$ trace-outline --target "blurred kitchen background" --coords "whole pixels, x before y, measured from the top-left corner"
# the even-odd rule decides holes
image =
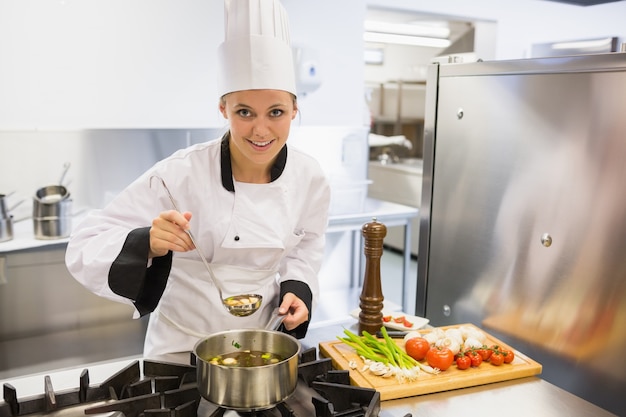
[[[34,240],[32,226],[32,198],[37,188],[58,182],[67,161],[71,165],[63,179],[73,198],[74,222],[89,209],[101,207],[150,165],[183,147],[220,136],[227,128],[217,109],[214,52],[223,38],[223,10],[222,1],[180,0],[82,0],[0,0],[0,194],[4,194],[13,218],[13,239],[0,243],[0,377],[8,377],[32,370],[49,368],[51,363],[67,365],[140,353],[145,320],[133,321],[128,308],[94,297],[71,279],[63,263],[65,239]],[[626,36],[624,1],[582,7],[572,2],[521,0],[504,4],[499,0],[433,2],[425,0],[282,0],[289,13],[298,75],[300,116],[295,120],[291,142],[318,157],[330,178],[333,191],[331,214],[337,226],[329,231],[325,262],[320,276],[323,298],[315,326],[344,316],[357,306],[362,262],[358,237],[351,214],[368,212],[370,199],[401,205],[388,210],[391,220],[383,260],[383,290],[388,307],[415,314],[423,163],[425,97],[428,68],[433,62],[450,63],[517,59],[571,53],[617,52]],[[410,43],[375,36],[403,33],[410,27],[414,32]],[[68,346],[67,340],[80,340],[80,344]],[[565,49],[553,49],[556,43],[565,44]]]

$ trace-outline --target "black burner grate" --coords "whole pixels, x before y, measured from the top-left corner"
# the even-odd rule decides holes
[[[191,365],[173,364],[143,359],[143,380],[141,374],[139,361],[135,361],[97,386],[89,385],[89,371],[84,369],[80,376],[78,388],[60,392],[54,390],[49,376],[44,377],[44,394],[21,400],[12,384],[5,383],[3,389],[4,402],[0,402],[0,417],[12,417],[41,415],[57,410],[71,408],[77,409],[76,416],[113,412],[123,413],[127,417],[195,417],[201,414],[213,417],[236,415],[248,417],[311,417],[313,412],[293,410],[302,410],[302,403],[306,402],[315,413],[315,417],[377,417],[380,410],[380,394],[375,390],[351,386],[348,371],[333,371],[330,359],[318,359],[315,347],[302,352],[299,359],[299,380],[296,392],[293,396],[271,409],[243,413],[221,408],[206,412],[204,408],[199,412],[199,404],[203,402],[197,389],[195,357],[191,357]]]

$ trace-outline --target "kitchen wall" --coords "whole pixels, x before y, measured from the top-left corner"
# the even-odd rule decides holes
[[[79,205],[101,205],[110,193],[120,189],[153,163],[188,143],[185,132],[191,132],[193,141],[211,138],[225,128],[225,122],[218,113],[215,83],[215,50],[223,38],[223,3],[219,1],[184,0],[126,0],[96,1],[0,0],[0,55],[5,63],[0,71],[0,193],[18,192],[16,197],[30,197],[36,188],[58,180],[65,161],[73,164],[68,177],[73,179]],[[290,14],[293,44],[317,55],[322,82],[317,91],[299,97],[300,113],[293,126],[363,126],[361,28],[365,6],[358,0],[347,0],[339,3],[329,0],[307,3],[286,0],[284,4]],[[323,11],[333,8],[331,16]],[[17,160],[16,155],[29,157]]]
[[[216,75],[214,62],[218,45],[223,39],[223,2],[198,0],[58,0],[1,0],[0,5],[0,55],[4,64],[0,67],[0,129],[163,128],[201,128],[223,126],[223,121],[217,110]],[[290,15],[293,45],[304,47],[318,57],[322,83],[316,92],[300,98],[302,117],[300,122],[309,125],[360,125],[362,110],[362,51],[361,30],[365,7],[360,0],[302,2],[294,0],[285,0],[284,4]]]
[[[34,189],[57,179],[65,160],[72,163],[71,174],[76,182],[88,174],[81,168],[98,166],[102,177],[116,177],[112,187],[102,188],[94,184],[97,191],[108,192],[125,185],[150,164],[185,144],[184,131],[221,131],[226,124],[217,110],[214,61],[216,48],[223,39],[223,3],[219,1],[185,0],[123,0],[97,1],[0,0],[0,55],[4,63],[0,68],[0,167],[0,194],[17,190],[30,196]],[[365,7],[360,0],[303,2],[288,0],[283,2],[290,13],[293,46],[303,47],[317,56],[322,83],[317,91],[299,97],[300,114],[294,126],[362,126],[364,108],[361,29]],[[97,153],[81,153],[84,148],[98,143],[97,131],[111,130],[125,133],[120,135],[101,134],[104,142]],[[172,141],[168,130],[179,130],[184,137]],[[81,139],[80,130],[89,130],[90,144]],[[104,196],[89,199],[89,203],[102,203]],[[23,160],[16,160],[15,155],[29,155]],[[324,13],[332,8],[333,14]]]
[[[214,92],[213,84],[206,81],[215,79],[212,53],[223,30],[220,2],[192,0],[168,1],[164,0],[58,1],[36,0],[2,0],[0,4],[0,52],[5,62],[0,71],[0,127],[11,129],[53,129],[196,126],[206,127],[207,120],[216,120],[216,109],[210,100]]]

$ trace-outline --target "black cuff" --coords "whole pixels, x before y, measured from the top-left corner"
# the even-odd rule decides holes
[[[312,304],[312,293],[309,286],[305,283],[301,281],[292,280],[288,280],[281,283],[280,292],[280,300],[282,301],[285,294],[289,292],[293,293],[305,303],[309,311],[308,321],[303,323],[294,329],[290,330],[286,330],[283,326],[279,327],[281,331],[299,339],[304,338],[306,335],[311,318]]]
[[[120,253],[111,266],[108,277],[109,286],[114,293],[134,301],[134,305],[142,316],[151,312],[155,309],[164,291],[172,264],[172,251],[163,257],[153,258],[151,268],[146,268],[149,251],[149,227],[133,229],[128,235]]]

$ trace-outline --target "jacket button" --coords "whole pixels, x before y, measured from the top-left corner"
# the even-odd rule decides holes
[[[239,241],[240,239],[240,238],[237,234],[234,238],[235,241]]]

